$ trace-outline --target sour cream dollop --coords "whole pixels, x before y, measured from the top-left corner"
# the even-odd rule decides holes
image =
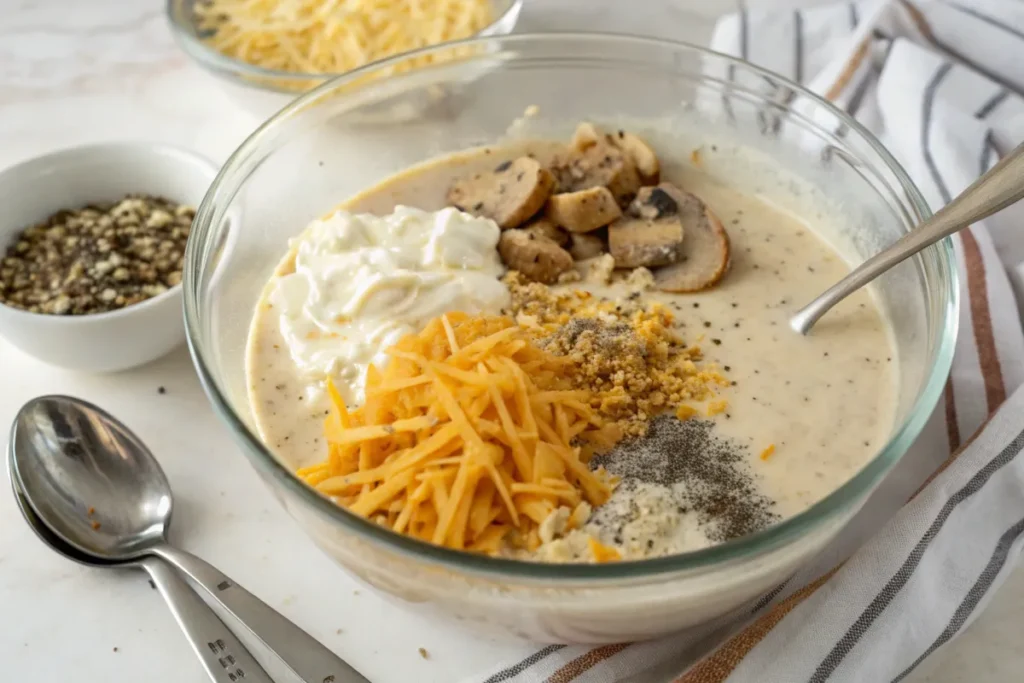
[[[492,220],[478,217],[450,208],[429,212],[400,205],[387,217],[338,211],[326,219],[313,222],[291,245],[296,255],[293,272],[276,278],[268,299],[279,316],[279,328],[298,372],[314,393],[331,376],[348,403],[362,402],[367,368],[372,363],[381,368],[387,361],[386,350],[406,334],[421,330],[429,320],[447,312],[496,313],[509,303],[509,290],[498,278],[505,272],[496,250],[500,229]]]

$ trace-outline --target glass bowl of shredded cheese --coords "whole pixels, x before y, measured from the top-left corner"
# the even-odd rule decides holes
[[[928,250],[879,287],[878,295],[892,313],[899,394],[891,428],[857,473],[806,509],[768,527],[709,547],[635,560],[554,563],[464,551],[402,534],[341,506],[308,484],[297,472],[322,461],[332,438],[324,427],[325,414],[272,378],[273,402],[253,399],[247,348],[258,305],[281,316],[282,305],[268,306],[262,297],[288,246],[310,223],[394,175],[445,155],[533,140],[567,140],[582,120],[648,135],[666,133],[678,164],[694,163],[690,150],[707,147],[701,169],[742,192],[762,192],[769,174],[750,173],[749,154],[726,164],[726,149],[753,150],[787,178],[801,178],[802,197],[827,197],[830,215],[850,216],[848,237],[860,255],[909,231],[929,211],[920,193],[882,145],[838,108],[794,83],[738,59],[676,42],[601,34],[545,33],[475,38],[377,62],[330,81],[300,97],[261,126],[230,157],[197,210],[185,258],[183,287],[186,328],[195,366],[213,406],[242,452],[302,529],[351,575],[429,615],[454,617],[476,632],[493,632],[548,643],[623,643],[666,635],[748,605],[794,574],[833,540],[907,451],[941,396],[952,357],[957,316],[956,278],[950,244]],[[420,101],[439,89],[455,93],[458,105],[405,120],[366,125],[362,119],[382,106]],[[299,411],[287,429],[315,428],[307,441],[282,432],[300,455],[293,460],[261,429],[260,408]],[[382,194],[384,203],[362,208],[383,217],[391,213],[393,196]],[[381,380],[415,387],[422,377],[382,375]],[[445,205],[442,192],[416,209],[439,212]],[[236,64],[204,46],[212,65]],[[311,577],[295,565],[295,585],[308,585]],[[317,576],[316,592],[342,590]],[[452,47],[467,51],[463,59],[443,58]],[[410,57],[424,65],[396,72]]]
[[[524,0],[167,0],[167,14],[174,33],[183,50],[201,66],[227,83],[230,94],[249,109],[261,114],[271,114],[297,95],[333,78],[373,62],[434,45],[479,36],[510,34],[516,23]],[[468,56],[467,48],[422,56],[397,62],[376,77],[421,67],[437,61]],[[435,91],[433,100],[444,95]]]

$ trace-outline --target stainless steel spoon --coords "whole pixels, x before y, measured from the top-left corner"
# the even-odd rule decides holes
[[[838,303],[888,270],[921,250],[977,221],[981,220],[1024,198],[1024,143],[1007,155],[994,167],[926,221],[878,254],[870,258],[791,317],[790,326],[799,334],[806,334],[819,319]]]
[[[147,571],[156,587],[163,597],[210,678],[215,683],[251,682],[256,683],[274,683],[269,676],[208,605],[204,603],[178,574],[163,561],[154,557],[147,557],[135,562],[119,563],[100,560],[84,554],[69,545],[45,525],[28,504],[12,464],[12,455],[8,453],[8,467],[16,503],[23,517],[37,537],[54,551],[70,560],[86,566],[113,569],[139,567]]]
[[[134,434],[108,413],[86,402],[65,396],[45,396],[30,401],[18,412],[12,432],[10,445],[14,470],[30,506],[54,533],[83,554],[111,562],[139,561],[147,557],[159,557],[184,572],[290,668],[304,683],[370,683],[362,676],[315,639],[205,561],[169,545],[165,538],[172,511],[171,489],[156,459]]]

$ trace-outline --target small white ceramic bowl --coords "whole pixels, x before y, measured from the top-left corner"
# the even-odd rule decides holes
[[[52,153],[0,170],[0,258],[18,234],[62,209],[78,208],[91,203],[116,201],[128,194],[138,193],[161,196],[178,203],[197,206],[216,175],[219,167],[210,161],[184,149],[156,143],[124,142],[82,146]],[[48,363],[79,371],[102,372],[121,370],[147,363],[169,352],[184,340],[181,285],[177,285],[151,299],[110,312],[75,316],[31,313],[0,303],[0,335],[19,349]]]

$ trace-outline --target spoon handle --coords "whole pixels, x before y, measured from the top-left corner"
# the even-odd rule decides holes
[[[217,616],[176,573],[164,560],[151,557],[143,560],[142,564],[163,597],[210,678],[215,683],[273,683],[271,678]]]
[[[804,334],[829,310],[853,292],[869,283],[883,273],[921,250],[979,220],[983,219],[1024,198],[1024,144],[1021,144],[1007,155],[995,166],[921,225],[906,234],[889,247],[867,260],[793,316],[789,322],[795,331]]]
[[[151,551],[185,573],[277,656],[305,683],[370,683],[369,681],[314,638],[207,562],[184,551],[162,544]]]

